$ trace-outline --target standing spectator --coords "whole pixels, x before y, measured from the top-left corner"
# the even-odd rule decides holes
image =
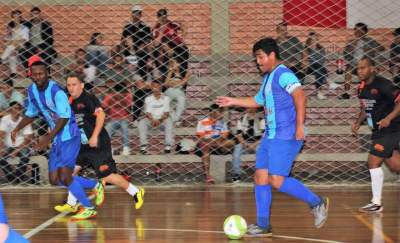
[[[390,64],[389,62],[391,72],[394,78],[394,82],[397,87],[400,87],[400,28],[396,28],[393,32],[393,39],[392,43],[390,47]]]
[[[0,131],[1,153],[0,167],[3,171],[9,183],[10,182],[19,182],[26,181],[26,177],[24,174],[26,171],[26,166],[29,162],[30,150],[28,145],[31,143],[33,136],[33,131],[31,125],[26,126],[20,133],[18,133],[14,144],[11,140],[11,133],[22,119],[22,105],[14,101],[9,104],[10,106],[10,113],[2,117],[0,121]],[[19,162],[14,175],[11,165],[6,161],[13,158],[19,158]]]
[[[346,65],[345,82],[344,86],[345,92],[339,97],[342,99],[350,99],[350,91],[352,79],[352,75],[357,73],[357,64],[363,56],[371,57],[375,62],[379,53],[384,51],[385,49],[382,45],[372,38],[368,36],[368,26],[363,23],[357,23],[354,28],[354,38],[349,41],[346,46],[344,50],[344,57],[346,61]]]
[[[108,49],[104,44],[104,36],[103,34],[99,32],[94,32],[91,37],[89,43],[85,48],[87,56],[86,55],[87,62],[91,65],[95,66],[100,72],[100,74],[104,74],[106,70],[107,66],[106,65],[109,58],[108,54],[109,50]]]
[[[25,45],[29,40],[29,28],[24,24],[26,23],[22,18],[22,12],[19,10],[13,10],[11,14],[12,21],[8,23],[7,28],[7,36],[5,37],[6,43],[6,47],[4,51],[1,56],[1,63],[8,63],[10,68],[11,76],[16,76],[17,72],[17,68],[18,60],[17,62],[18,52],[24,52]]]
[[[257,109],[253,108],[247,108],[244,116],[238,121],[237,126],[237,132],[236,139],[240,142],[235,145],[233,155],[232,165],[233,169],[232,180],[234,182],[240,181],[240,177],[241,171],[240,167],[241,159],[241,155],[245,153],[255,152],[257,148],[263,133],[265,129],[265,120],[261,117],[257,116]]]
[[[168,19],[168,14],[167,9],[164,8],[157,11],[157,23],[153,29],[153,35],[156,43],[165,42],[173,51],[173,56],[179,64],[180,69],[179,69],[181,77],[185,77],[188,69],[189,50],[184,41],[180,32],[182,31],[181,25]]]
[[[31,20],[28,22],[26,24],[30,30],[30,46],[37,48],[41,50],[41,57],[43,61],[50,65],[57,56],[57,54],[53,46],[54,45],[54,41],[52,24],[44,19],[41,13],[41,9],[37,7],[33,7],[30,12],[31,16]],[[32,53],[28,53],[28,57],[32,56]]]
[[[20,104],[24,104],[24,96],[14,88],[14,84],[13,79],[9,78],[5,80],[0,82],[0,117],[4,116],[8,109],[11,102],[16,102]]]
[[[174,139],[173,122],[170,116],[170,98],[162,93],[162,84],[158,81],[153,81],[151,85],[152,90],[152,94],[145,98],[145,116],[139,123],[140,148],[140,152],[145,155],[148,143],[148,129],[165,129],[165,136],[164,153],[170,153],[173,145],[174,145]]]
[[[305,73],[303,71],[303,67],[302,63],[303,59],[303,53],[304,49],[303,45],[298,38],[294,36],[290,36],[287,29],[287,22],[280,22],[276,27],[277,36],[277,40],[281,55],[281,58],[285,65],[291,69],[299,79],[303,82],[305,77]]]
[[[317,90],[317,99],[326,99],[327,97],[322,93],[321,89],[322,85],[326,83],[327,75],[327,69],[325,68],[326,54],[324,47],[319,43],[317,34],[314,32],[310,32],[306,41],[305,46],[305,53],[306,59],[308,64],[307,73],[312,74],[315,78],[315,86]]]
[[[196,130],[196,134],[198,138],[198,142],[196,148],[196,153],[202,160],[207,185],[214,183],[214,179],[210,175],[209,169],[210,159],[210,154],[224,154],[231,153],[232,149],[236,142],[230,136],[227,123],[223,120],[224,112],[224,108],[220,108],[217,104],[212,104],[210,107],[209,116],[203,119],[198,122]]]
[[[185,109],[186,96],[183,87],[185,87],[190,77],[190,71],[183,77],[180,76],[179,66],[177,62],[172,58],[169,63],[169,71],[164,85],[168,89],[164,92],[169,98],[170,96],[171,101],[177,101],[176,107],[176,111],[172,112],[172,119],[178,127],[179,126],[181,117]]]
[[[129,136],[129,120],[130,112],[132,104],[132,95],[129,90],[125,89],[124,85],[120,83],[115,83],[114,87],[112,92],[106,95],[103,101],[102,105],[106,112],[109,116],[110,120],[106,126],[106,130],[107,130],[111,138],[117,130],[121,130],[122,140],[123,146],[122,155],[130,155]]]

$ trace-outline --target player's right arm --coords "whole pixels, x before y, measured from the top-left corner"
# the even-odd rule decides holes
[[[230,97],[218,96],[216,100],[216,104],[217,104],[221,107],[230,107],[235,106],[249,108],[257,108],[263,106],[259,104],[258,104],[255,99],[254,97],[244,97],[240,98],[234,97]]]
[[[352,124],[351,129],[352,133],[355,135],[359,134],[358,133],[358,131],[361,125],[366,118],[367,116],[365,109],[365,108],[361,103],[361,107],[360,112],[356,121]]]

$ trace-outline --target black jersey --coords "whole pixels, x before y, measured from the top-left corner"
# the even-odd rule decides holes
[[[70,102],[71,106],[76,118],[77,122],[82,134],[81,139],[82,144],[87,144],[93,132],[96,125],[96,116],[98,112],[102,109],[100,101],[93,95],[84,91],[78,98],[74,99],[70,98]],[[108,140],[109,139],[108,135],[106,131],[103,127],[99,135],[99,145],[104,139]]]
[[[394,110],[396,100],[399,100],[400,90],[395,87],[392,82],[380,76],[376,76],[373,81],[373,82],[367,85],[363,80],[359,86],[358,95],[359,99],[367,114],[367,120],[368,124],[372,129],[373,135],[382,134],[388,134],[396,132],[400,132],[400,116],[398,116],[391,121],[390,125],[386,128],[379,129],[379,125],[376,123],[378,122],[386,117],[390,113]]]

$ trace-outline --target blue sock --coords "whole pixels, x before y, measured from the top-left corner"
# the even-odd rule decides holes
[[[97,182],[98,181],[93,179],[89,179],[79,176],[73,176],[74,180],[78,181],[79,184],[85,189],[92,189],[96,186]]]
[[[84,207],[92,207],[92,205],[87,196],[83,188],[79,182],[74,178],[73,178],[72,182],[68,187],[68,189],[75,197]]]
[[[320,204],[321,202],[321,198],[313,192],[310,189],[306,187],[299,181],[294,178],[290,177],[285,177],[284,181],[279,189],[279,192],[283,192],[287,194],[305,202],[312,208]]]
[[[272,189],[271,185],[255,185],[255,196],[256,200],[257,216],[257,225],[262,228],[265,229],[270,225],[270,210],[272,198]]]

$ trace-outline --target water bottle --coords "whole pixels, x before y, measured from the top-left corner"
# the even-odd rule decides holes
[[[340,59],[337,59],[336,63],[337,67],[336,72],[339,76],[340,75],[344,73],[345,63],[343,59],[342,58],[338,58]]]

